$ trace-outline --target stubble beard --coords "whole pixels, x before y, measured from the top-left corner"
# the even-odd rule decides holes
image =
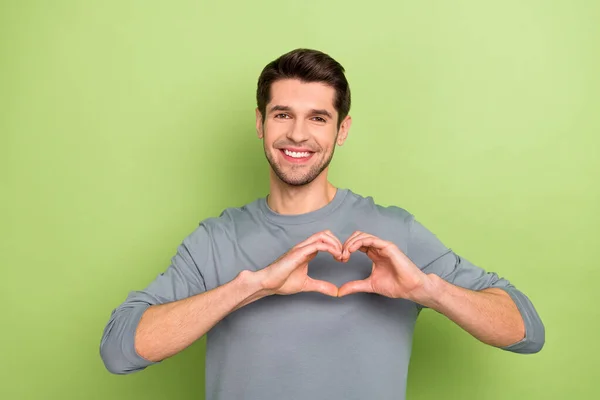
[[[335,143],[329,153],[322,161],[311,166],[307,172],[302,173],[306,168],[305,166],[297,165],[289,165],[289,171],[284,171],[280,164],[276,162],[273,153],[264,148],[265,155],[272,169],[277,177],[283,182],[291,186],[301,186],[309,184],[319,176],[329,165],[333,157],[335,149]],[[314,157],[319,153],[316,153],[312,156]],[[276,149],[273,151],[281,151]]]

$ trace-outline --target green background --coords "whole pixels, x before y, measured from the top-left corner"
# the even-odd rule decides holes
[[[264,64],[295,47],[313,47],[329,53],[346,67],[353,95],[353,123],[348,142],[336,152],[329,176],[334,184],[409,210],[458,253],[512,281],[533,300],[547,327],[546,347],[540,353],[527,356],[508,353],[481,344],[438,313],[424,311],[417,325],[408,389],[409,399],[589,399],[598,397],[598,300],[600,217],[600,116],[600,7],[598,1],[317,1],[287,2],[121,1],[1,1],[0,14],[1,305],[0,399],[203,399],[203,340],[161,364],[130,376],[114,376],[104,370],[98,351],[101,334],[111,312],[131,290],[141,289],[167,267],[179,243],[201,220],[264,195],[268,192],[268,167],[254,129],[255,84]]]

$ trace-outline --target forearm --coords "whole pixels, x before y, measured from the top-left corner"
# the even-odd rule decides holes
[[[243,271],[233,280],[212,290],[178,301],[149,307],[142,316],[136,330],[135,339],[135,349],[140,356],[150,361],[156,362],[172,356],[189,346],[206,333],[221,320],[232,312],[263,297],[268,295],[263,289],[255,274],[250,271]]]
[[[525,327],[523,319],[516,305],[509,295],[504,290],[497,288],[492,288],[479,291],[470,290],[459,287],[447,282],[435,275],[431,274],[425,289],[420,295],[420,303],[443,314],[483,343],[498,347],[505,347],[518,342],[525,337]]]

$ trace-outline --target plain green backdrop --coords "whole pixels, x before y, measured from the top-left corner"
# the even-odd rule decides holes
[[[1,162],[0,399],[202,399],[204,390],[204,339],[164,363],[129,376],[114,376],[104,370],[98,351],[101,334],[111,312],[131,290],[141,289],[167,267],[179,243],[203,219],[268,194],[268,167],[254,129],[255,86],[258,75],[267,62],[296,47],[313,47],[329,53],[346,67],[353,95],[353,123],[348,142],[336,151],[329,176],[334,184],[410,210],[449,246],[473,262],[512,281],[533,300],[548,330],[544,350],[534,355],[513,354],[483,345],[439,314],[425,310],[417,324],[408,388],[408,399],[590,399],[599,397],[598,295],[600,220],[600,78],[600,7],[598,1],[324,1],[111,1],[1,1],[0,9],[0,158]]]

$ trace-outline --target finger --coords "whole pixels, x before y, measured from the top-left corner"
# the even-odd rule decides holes
[[[360,235],[364,233],[360,231],[356,231],[349,237],[348,237],[344,243],[342,248],[343,258],[347,261],[348,258],[349,260],[349,254],[346,249],[349,242]]]
[[[303,241],[295,245],[294,248],[298,248],[303,247],[313,242],[317,239],[319,234],[321,234],[321,232],[319,232],[317,233],[312,235],[307,238]]]
[[[338,249],[338,250],[341,255],[342,249],[341,242],[329,231],[323,231],[315,234],[310,237],[304,241],[295,246],[297,248],[301,248],[306,246],[319,240],[327,242],[331,244]],[[339,258],[336,255],[335,258]]]
[[[301,257],[305,259],[316,253],[321,251],[324,252],[328,252],[337,258],[341,256],[341,253],[337,247],[332,243],[328,241],[316,241],[298,249],[297,250]]]
[[[367,251],[368,251],[370,247],[366,246],[362,246],[357,250],[363,252],[363,253],[367,253]]]
[[[360,233],[347,241],[344,246],[344,250],[343,253],[346,261],[349,260],[350,256],[352,252],[356,251],[356,249],[352,247],[359,241],[365,238],[373,236],[364,232],[360,232]]]
[[[305,284],[301,292],[317,292],[325,294],[330,296],[337,297],[338,293],[338,288],[333,284],[329,282],[314,279],[310,277],[307,277]]]
[[[289,271],[293,270],[298,267],[301,263],[305,262],[315,254],[320,251],[332,251],[332,245],[322,241],[314,242],[301,248],[294,248],[279,258],[276,262],[282,268]]]
[[[366,278],[368,279],[352,281],[346,283],[339,288],[338,293],[338,297],[346,296],[347,295],[362,292],[371,293],[375,292],[374,291],[371,284],[370,278]]]
[[[357,236],[347,243],[345,250],[349,253],[355,252],[359,246],[360,247],[364,246],[368,247],[368,245],[365,241],[365,239],[372,237],[371,236],[367,234],[362,234],[358,236]]]
[[[303,254],[304,254],[305,249],[318,243],[323,243],[332,248],[336,249],[335,241],[334,243],[330,238],[326,237],[324,238],[319,238],[315,239],[312,241],[307,243],[302,246],[298,246],[294,248],[294,250],[299,251]],[[322,251],[324,250],[320,250],[318,251]]]
[[[340,253],[342,252],[343,248],[343,246],[341,242],[330,230],[327,230],[323,232],[325,234],[333,240],[338,246]]]
[[[303,241],[297,244],[296,247],[302,247],[312,242],[325,236],[329,237],[335,240],[337,240],[337,239],[330,230],[323,230],[325,231],[320,231],[310,236]]]
[[[369,248],[384,249],[389,246],[389,242],[383,240],[377,237],[370,235],[366,236],[358,237],[351,242],[346,248],[349,253],[354,252],[364,247]]]
[[[343,246],[345,247],[348,243],[356,237],[364,233],[361,231],[355,231],[354,233],[347,238]]]

